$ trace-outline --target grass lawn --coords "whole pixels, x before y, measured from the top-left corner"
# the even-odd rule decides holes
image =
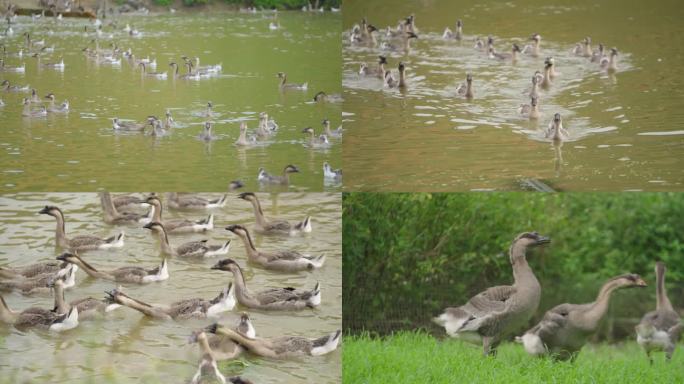
[[[586,345],[574,362],[554,362],[546,358],[541,359],[528,356],[520,345],[509,343],[501,344],[497,358],[483,358],[480,348],[453,339],[439,340],[425,333],[403,332],[390,337],[372,339],[365,336],[345,337],[343,344],[343,379],[344,384],[369,383],[504,383],[508,384],[519,383],[529,384],[538,383],[611,383],[627,384],[646,383],[684,383],[684,348],[680,345],[671,362],[667,364],[663,353],[655,354],[653,367],[649,364],[645,355],[636,342],[630,342],[623,345]]]

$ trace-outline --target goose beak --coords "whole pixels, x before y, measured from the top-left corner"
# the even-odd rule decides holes
[[[649,285],[641,278],[639,278],[636,283],[637,286],[640,287],[646,287]]]
[[[235,232],[235,229],[238,227],[235,225],[230,225],[224,228],[227,230],[233,232]]]
[[[45,214],[49,213],[49,211],[48,207],[45,207],[38,212],[40,214]]]
[[[539,245],[546,244],[551,242],[551,239],[548,237],[543,236],[539,236],[537,239],[536,244]]]

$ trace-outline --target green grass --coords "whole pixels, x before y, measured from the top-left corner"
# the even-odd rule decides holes
[[[526,384],[541,383],[615,383],[623,384],[650,383],[684,383],[684,352],[680,347],[669,364],[662,353],[656,354],[653,367],[648,363],[645,354],[634,341],[621,345],[587,345],[580,353],[575,362],[555,362],[547,358],[533,358],[527,355],[521,346],[511,343],[501,344],[497,358],[481,356],[481,348],[454,340],[438,340],[424,333],[402,332],[390,337],[372,339],[366,336],[353,336],[344,338],[343,365],[344,384],[369,383],[522,383]]]

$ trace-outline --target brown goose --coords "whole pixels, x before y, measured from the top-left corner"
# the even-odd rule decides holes
[[[2,296],[0,296],[0,321],[9,324],[13,324],[16,328],[21,330],[31,328],[42,328],[57,332],[64,331],[75,328],[78,324],[78,310],[74,307],[68,313],[60,314],[54,311],[38,307],[31,307],[19,312],[10,309]],[[55,306],[56,308],[57,299],[55,299]]]
[[[117,235],[105,239],[94,236],[86,235],[82,235],[71,238],[66,238],[64,216],[61,210],[55,206],[46,206],[38,212],[41,214],[46,214],[52,216],[56,219],[56,242],[57,246],[74,251],[85,251],[99,249],[107,249],[124,247],[124,233],[122,232]]]
[[[316,269],[322,267],[325,261],[325,255],[315,256],[308,256],[292,250],[284,250],[269,252],[260,251],[256,249],[248,231],[244,226],[238,225],[231,225],[225,228],[242,239],[249,261],[257,264],[266,269],[290,272]]]
[[[266,184],[281,185],[289,185],[289,173],[296,173],[300,172],[299,168],[294,165],[287,165],[283,170],[283,175],[273,175],[269,173],[263,168],[259,168],[258,172],[257,179],[260,183]]]
[[[437,324],[445,327],[448,335],[477,343],[482,342],[484,355],[496,354],[496,348],[503,338],[512,333],[525,324],[533,315],[538,307],[541,293],[541,287],[526,259],[526,252],[528,248],[548,243],[550,239],[540,235],[536,232],[525,232],[516,237],[509,250],[510,259],[513,269],[514,285],[498,286],[489,288],[473,297],[465,304],[459,307],[447,308],[444,313],[434,319]]]
[[[57,257],[57,260],[61,260],[78,266],[86,272],[89,276],[123,283],[129,283],[146,284],[152,282],[162,281],[168,279],[168,266],[165,258],[158,267],[150,269],[146,269],[136,266],[122,267],[106,272],[97,270],[76,254],[67,252]]]
[[[54,272],[47,272],[35,275],[26,279],[22,277],[0,282],[0,291],[17,291],[25,295],[28,295],[38,293],[49,293],[53,288],[47,284],[56,279],[65,279],[62,283],[64,288],[72,288],[75,284],[75,277],[78,266],[66,263],[62,263],[64,267]]]
[[[67,266],[65,263],[49,262],[41,262],[20,267],[0,267],[0,279],[30,278],[46,273],[54,273]]]
[[[202,377],[206,375],[213,374],[220,382],[225,383],[225,378],[218,369],[217,364],[217,360],[225,360],[221,349],[223,345],[231,345],[233,350],[239,351],[232,358],[236,357],[244,351],[244,348],[234,342],[228,337],[211,334],[208,336],[203,329],[192,333],[189,339],[189,343],[198,343],[200,348],[200,359],[198,369],[192,379],[191,384],[199,383]],[[236,376],[228,379],[231,383],[238,384],[252,384],[251,381]]]
[[[205,209],[220,208],[225,206],[227,195],[223,195],[217,199],[206,199],[202,197],[176,193],[172,192],[167,194],[167,202],[169,207],[175,209]]]
[[[282,358],[306,355],[311,356],[318,356],[327,354],[337,349],[341,334],[341,329],[328,335],[314,339],[296,336],[284,336],[270,339],[260,338],[251,339],[234,330],[215,323],[206,328],[206,331],[219,335],[223,335],[228,337],[252,353],[259,356],[271,358]]]
[[[54,311],[60,314],[68,313],[71,308],[75,306],[79,314],[79,321],[94,319],[97,315],[101,315],[113,311],[121,306],[118,304],[104,302],[106,301],[89,297],[73,300],[67,303],[64,296],[65,285],[63,280],[58,278],[59,279],[53,279],[48,285],[53,287],[55,296],[55,306]]]
[[[238,197],[251,203],[253,207],[256,223],[254,227],[257,232],[271,234],[295,234],[299,232],[308,233],[312,231],[311,221],[311,217],[307,216],[303,221],[293,224],[285,220],[269,220],[265,217],[257,196],[252,191],[239,194]]]
[[[213,229],[213,223],[214,215],[210,214],[206,219],[198,220],[193,221],[193,220],[182,219],[162,221],[162,217],[163,207],[161,201],[158,196],[148,196],[145,202],[153,207],[151,222],[157,222],[162,223],[167,233],[177,233],[202,232]]]
[[[150,220],[149,214],[142,214],[130,212],[119,212],[114,204],[110,192],[100,192],[99,194],[100,200],[104,215],[104,222],[108,224],[118,224],[141,223]]]
[[[586,342],[587,338],[595,332],[601,320],[607,311],[612,293],[617,289],[633,287],[646,287],[646,282],[637,274],[624,274],[613,278],[607,281],[600,290],[596,301],[585,304],[571,304],[567,303],[561,304],[547,311],[541,321],[517,340],[522,343],[529,354],[537,356],[549,353],[560,360],[574,359],[579,351]]]
[[[163,224],[156,222],[152,222],[145,225],[143,228],[150,230],[157,234],[161,245],[161,249],[163,253],[170,256],[185,257],[210,257],[228,254],[231,241],[229,240],[222,245],[208,245],[206,240],[186,242],[177,247],[174,248],[170,246],[167,233]]]
[[[241,268],[233,259],[223,259],[210,269],[214,269],[231,272],[234,278],[235,290],[237,301],[242,305],[251,308],[265,310],[300,310],[308,308],[313,308],[321,304],[321,296],[320,285],[318,282],[312,291],[301,291],[291,287],[283,288],[275,288],[269,289],[259,292],[252,292],[247,288]]]
[[[677,342],[684,327],[678,314],[674,309],[667,296],[665,285],[665,275],[666,269],[665,264],[661,262],[656,262],[656,277],[657,281],[656,290],[657,295],[656,310],[646,313],[642,319],[639,325],[636,325],[637,341],[645,350],[651,364],[654,363],[650,352],[657,351],[665,351],[668,362],[671,359]]]
[[[144,199],[139,198],[135,196],[127,195],[123,195],[119,196],[113,196],[112,199],[114,205],[117,210],[119,210],[132,205],[135,206],[139,206],[145,203]]]
[[[197,318],[218,317],[224,312],[232,310],[236,303],[232,283],[229,286],[220,292],[218,296],[210,300],[199,298],[186,299],[177,301],[167,305],[148,304],[133,298],[125,294],[119,289],[115,289],[107,293],[106,301],[112,303],[123,305],[138,311],[147,316],[165,320],[178,319]]]

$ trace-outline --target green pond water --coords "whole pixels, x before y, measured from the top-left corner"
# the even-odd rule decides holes
[[[554,189],[564,191],[620,191],[625,190],[678,191],[684,187],[684,114],[682,110],[684,76],[679,65],[684,57],[684,9],[678,1],[641,2],[637,1],[550,1],[494,2],[436,0],[432,1],[346,1],[343,18],[343,74],[344,96],[343,116],[346,133],[344,145],[345,189],[397,191],[479,190],[517,190],[525,187],[527,179],[538,180]],[[542,70],[546,56],[553,56],[559,75],[549,90],[541,92],[539,105],[543,116],[536,122],[518,116],[517,107],[530,101],[527,95],[535,70]],[[541,35],[541,58],[522,55],[515,65],[490,58],[474,48],[474,38],[492,36],[497,52],[509,52],[514,41],[523,47],[534,32]],[[407,66],[408,88],[402,92],[384,87],[381,80],[357,74],[362,61],[375,68],[379,54],[385,54],[396,77],[400,60]],[[598,64],[571,54],[572,47],[586,36],[590,36],[595,50],[599,42],[619,50],[617,73],[610,74],[600,70]],[[395,27],[400,19],[414,13],[419,37],[411,42],[410,51],[382,49],[386,26]],[[377,46],[349,42],[348,31],[364,17],[379,29]],[[561,114],[570,139],[556,146],[540,134],[556,112]],[[475,97],[469,101],[456,95],[456,87],[465,80],[466,72],[472,72]],[[446,26],[454,30],[457,18],[463,20],[464,39],[460,42],[441,38]]]
[[[0,324],[0,382],[137,382],[170,383],[189,382],[196,370],[199,354],[198,344],[187,344],[192,331],[206,326],[217,320],[199,319],[172,321],[152,320],[129,308],[119,308],[103,318],[80,323],[77,328],[60,334],[37,330],[19,331],[13,327]],[[289,248],[305,253],[327,255],[326,263],[320,270],[292,274],[271,272],[246,264],[245,250],[238,238],[223,228],[229,224],[242,223],[250,227],[254,221],[251,205],[242,200],[230,198],[225,207],[212,210],[215,215],[215,229],[204,234],[170,235],[171,245],[204,238],[216,244],[232,239],[229,255],[243,267],[247,286],[255,290],[278,287],[312,288],[319,280],[322,288],[322,303],[317,309],[297,312],[279,312],[249,311],[258,336],[267,338],[288,335],[319,337],[341,328],[341,226],[340,193],[282,193],[277,194],[259,194],[266,215],[293,221],[301,220],[307,214],[313,216],[313,232],[302,236],[286,237],[253,235],[257,248],[272,250]],[[141,226],[112,226],[103,224],[99,199],[95,193],[24,193],[2,195],[0,201],[0,266],[17,266],[54,259],[59,253],[55,248],[53,217],[36,214],[46,204],[58,205],[65,213],[67,235],[90,234],[106,236],[123,230],[126,234],[124,247],[116,250],[87,252],[83,257],[95,267],[106,271],[126,265],[153,266],[161,262],[157,239]],[[239,362],[219,361],[220,371],[227,376],[240,375],[257,383],[339,383],[341,376],[340,350],[323,356],[278,360],[263,359],[243,354]],[[170,258],[169,263],[169,280],[145,285],[124,284],[123,290],[130,296],[149,303],[166,303],[185,298],[214,298],[232,279],[231,273],[209,270],[219,258],[195,261]],[[104,299],[104,291],[115,288],[115,283],[91,278],[79,269],[76,276],[76,285],[65,292],[67,301],[89,296]],[[17,311],[33,306],[52,308],[53,300],[49,295],[23,296],[17,293],[1,292],[9,307]],[[163,212],[166,219],[205,217],[207,211],[167,212]],[[217,321],[233,326],[246,308],[239,305]]]
[[[25,74],[0,72],[0,79],[35,88],[41,98],[52,91],[59,103],[68,99],[71,110],[67,115],[53,114],[40,118],[21,117],[22,98],[30,94],[1,92],[0,97],[6,105],[0,108],[0,189],[4,191],[92,191],[97,189],[218,191],[225,190],[229,180],[240,179],[251,189],[257,189],[257,172],[261,166],[271,173],[280,173],[288,163],[298,166],[301,172],[291,178],[290,190],[303,191],[338,190],[338,185],[324,185],[323,164],[326,160],[335,168],[341,167],[340,139],[332,139],[328,149],[306,148],[302,128],[311,126],[320,133],[322,119],[329,118],[333,129],[340,125],[341,103],[313,103],[313,97],[319,90],[333,95],[341,92],[340,68],[341,54],[339,38],[341,15],[330,13],[281,12],[278,16],[280,30],[269,30],[273,13],[256,14],[224,13],[143,16],[119,18],[115,27],[105,22],[99,44],[105,50],[114,42],[124,50],[131,49],[136,58],[157,59],[157,72],[170,71],[169,62],[183,63],[181,56],[200,57],[202,66],[222,63],[222,75],[196,81],[170,78],[163,80],[141,76],[141,71],[124,58],[120,65],[109,65],[87,58],[82,51],[96,37],[93,24],[86,20],[64,19],[58,22],[48,19],[35,22],[21,16],[13,26],[14,34],[0,40],[11,54],[25,47],[23,32],[30,32],[33,40],[44,40],[47,46],[54,46],[54,53],[44,53],[39,64],[64,60],[64,71],[40,67],[36,58],[7,56],[5,62],[11,66],[26,65]],[[143,121],[151,114],[163,119],[168,108],[178,125],[168,136],[156,138],[148,134],[116,134],[112,128],[112,118]],[[267,112],[279,125],[278,133],[260,145],[249,149],[236,148],[233,144],[238,137],[240,122],[245,120],[251,133],[257,126],[259,112]],[[201,116],[210,100],[213,104],[214,141],[207,144],[197,139],[206,119]],[[290,82],[308,82],[308,91],[280,92],[277,72],[286,72]],[[123,30],[127,23],[143,34],[133,38]]]

